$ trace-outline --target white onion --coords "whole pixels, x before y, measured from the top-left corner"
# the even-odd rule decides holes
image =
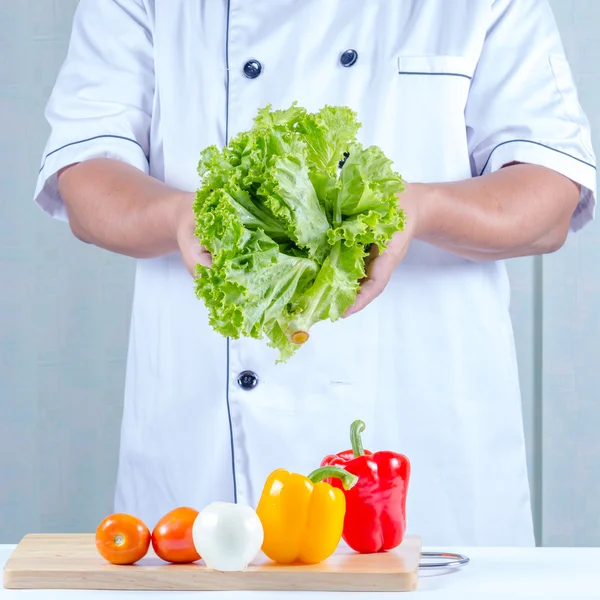
[[[222,502],[214,502],[200,511],[194,522],[192,532],[195,548],[209,568],[218,571],[237,571],[245,569],[257,555],[263,545],[264,533],[261,521],[256,513],[251,507],[237,504]]]

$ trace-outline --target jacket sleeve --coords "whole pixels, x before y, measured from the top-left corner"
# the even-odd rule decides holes
[[[154,93],[153,43],[149,16],[142,0],[81,0],[75,14],[69,49],[46,107],[46,118],[50,126],[50,132],[43,154],[34,197],[43,210],[55,218],[67,220],[65,208],[57,188],[57,172],[63,167],[92,158],[103,157],[124,161],[147,173],[149,169],[150,131]]]
[[[493,0],[489,25],[478,64],[475,71],[466,111],[467,132],[473,172],[478,175],[497,170],[512,162],[532,163],[550,168],[582,185],[581,198],[571,221],[571,230],[576,231],[593,218],[596,201],[596,164],[588,120],[580,104],[576,88],[548,0]]]

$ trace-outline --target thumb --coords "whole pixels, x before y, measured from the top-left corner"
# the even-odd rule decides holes
[[[182,255],[183,261],[188,271],[193,277],[197,277],[196,269],[197,265],[210,268],[212,265],[212,256],[204,247],[200,245],[197,239],[191,239],[188,247],[182,250]]]

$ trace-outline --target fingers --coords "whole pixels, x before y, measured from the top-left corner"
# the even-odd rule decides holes
[[[212,265],[212,255],[203,247],[201,247],[200,250],[199,254],[197,258],[197,262],[203,266],[207,267],[211,267]]]
[[[367,277],[362,283],[359,292],[353,305],[347,309],[343,316],[345,318],[362,310],[382,293],[390,279],[397,262],[392,253],[386,253],[367,259]]]
[[[371,264],[375,258],[376,258],[380,255],[379,249],[377,245],[373,244],[370,249],[369,254],[365,259],[365,273],[366,271],[368,277]]]
[[[212,255],[200,243],[199,239],[195,236],[195,217],[191,207],[191,202],[194,195],[189,195],[183,198],[182,207],[177,228],[177,238],[183,262],[186,268],[192,277],[198,277],[197,269],[198,265],[210,268],[212,265]]]
[[[190,243],[188,248],[182,252],[183,261],[189,273],[195,278],[198,276],[196,268],[199,265],[210,268],[212,265],[212,256],[205,248],[201,246],[196,238],[193,238]]]

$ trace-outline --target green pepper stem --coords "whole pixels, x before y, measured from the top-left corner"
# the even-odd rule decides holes
[[[351,489],[358,482],[358,477],[342,468],[335,466],[324,466],[316,469],[308,475],[308,479],[314,483],[317,483],[327,478],[336,478],[340,479],[345,490]]]
[[[355,420],[351,425],[350,432],[350,436],[353,453],[355,457],[362,456],[364,452],[361,435],[365,428],[366,427],[364,422],[360,420]]]

